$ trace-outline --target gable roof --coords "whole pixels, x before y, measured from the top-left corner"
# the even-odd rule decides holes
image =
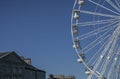
[[[28,69],[36,71],[38,71],[46,73],[46,72],[35,67],[29,64],[27,64],[25,68]]]
[[[12,52],[3,52],[5,53],[0,53],[0,59],[10,54]]]
[[[22,59],[22,58],[13,51],[9,52],[6,52],[0,53],[0,59],[2,59],[6,57],[11,54],[15,55],[16,57],[24,63],[26,69],[29,69],[37,71],[44,72],[45,74],[45,71],[37,69],[37,68],[29,64],[28,64],[23,60]]]

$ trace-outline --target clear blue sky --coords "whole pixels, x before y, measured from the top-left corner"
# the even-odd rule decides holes
[[[76,62],[77,56],[73,48],[72,47],[72,42],[70,28],[72,5],[73,7],[74,0],[0,0],[0,52],[11,51],[16,51],[19,55],[23,55],[24,57],[31,58],[32,60],[32,64],[38,68],[44,70],[48,73],[46,75],[50,74],[54,74],[59,75],[59,74],[70,75],[75,75],[77,79],[84,79],[84,70],[83,66]]]

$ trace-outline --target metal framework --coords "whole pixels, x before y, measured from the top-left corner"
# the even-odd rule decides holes
[[[78,56],[77,62],[78,61],[79,63],[83,63],[85,67],[86,67],[85,72],[87,75],[88,76],[87,79],[119,79],[120,69],[120,0],[75,0],[75,1],[72,12],[71,21],[71,31],[73,43],[73,47],[75,50]]]

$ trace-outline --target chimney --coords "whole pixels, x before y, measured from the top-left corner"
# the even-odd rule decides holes
[[[21,59],[25,61],[27,64],[31,64],[31,58],[25,58],[22,56],[21,55]]]
[[[31,59],[29,58],[27,58],[23,60],[28,64],[31,64]]]

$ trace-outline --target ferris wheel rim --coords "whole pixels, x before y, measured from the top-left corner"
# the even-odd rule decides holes
[[[79,54],[76,48],[75,49],[76,53],[79,58],[82,59],[83,62],[82,62],[88,70],[95,74],[97,76],[99,74],[96,73],[88,67],[88,65],[84,62],[82,58]],[[73,33],[72,35],[73,32],[72,31],[72,24],[73,26],[72,22],[73,18],[73,14],[74,8],[77,3],[78,0],[75,0],[75,1],[72,12],[71,23],[71,29],[72,39],[73,40],[74,40]],[[74,41],[73,42],[73,45],[75,45]],[[79,8],[80,10],[81,5]]]

